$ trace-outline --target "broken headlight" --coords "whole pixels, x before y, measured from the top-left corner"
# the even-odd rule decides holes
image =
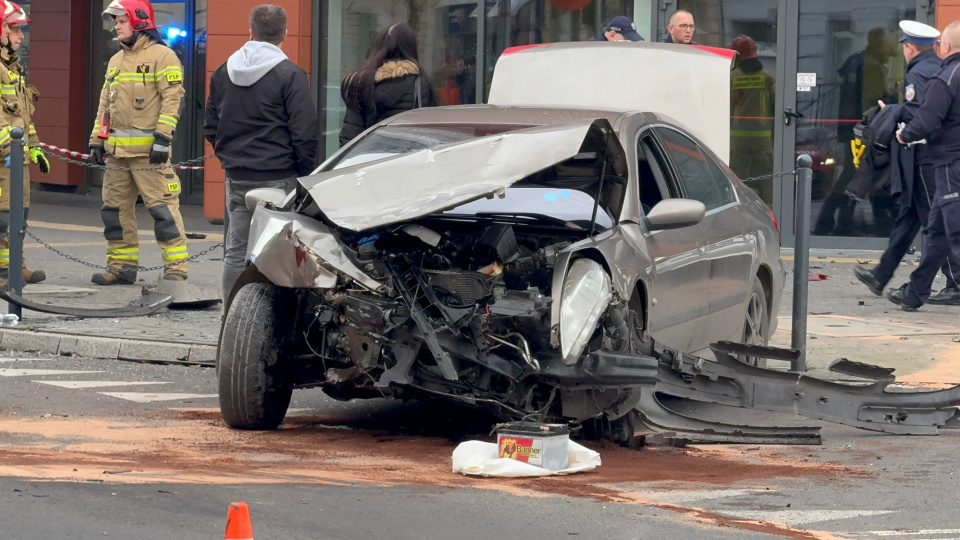
[[[611,281],[603,267],[595,261],[588,259],[577,259],[571,266],[563,285],[560,315],[560,338],[563,361],[569,365],[576,363],[595,331],[598,321],[612,299]]]

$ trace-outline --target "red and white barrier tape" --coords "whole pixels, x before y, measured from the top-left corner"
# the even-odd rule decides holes
[[[75,159],[86,161],[90,160],[90,155],[70,150],[41,142],[40,146],[45,149],[63,154]],[[173,169],[182,170],[204,170],[204,166],[184,166],[176,165]]]

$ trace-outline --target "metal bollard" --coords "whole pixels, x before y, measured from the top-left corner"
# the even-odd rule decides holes
[[[9,212],[10,220],[8,232],[10,258],[8,272],[8,284],[10,291],[21,297],[24,284],[24,279],[22,271],[23,255],[23,239],[22,232],[25,228],[25,223],[23,202],[24,196],[24,157],[23,138],[25,134],[23,128],[15,127],[11,130],[10,171],[10,208]],[[19,319],[22,315],[22,307],[8,302],[8,313],[17,315]]]
[[[800,351],[800,355],[792,364],[791,369],[795,372],[805,372],[807,368],[806,361],[806,341],[808,306],[810,230],[812,187],[812,158],[805,154],[797,157],[796,190],[797,203],[796,208],[794,262],[791,348]]]

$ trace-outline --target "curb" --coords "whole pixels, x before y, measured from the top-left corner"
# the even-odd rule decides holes
[[[19,352],[32,352],[66,356],[75,356],[139,362],[192,365],[215,367],[217,346],[208,345],[187,344],[90,336],[24,330],[2,329],[0,333],[0,350]]]

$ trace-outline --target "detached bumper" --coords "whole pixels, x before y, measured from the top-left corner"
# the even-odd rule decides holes
[[[390,287],[374,279],[362,271],[347,254],[348,249],[342,245],[328,227],[316,220],[296,213],[276,211],[260,206],[255,209],[251,224],[247,257],[273,284],[281,287],[327,289],[335,287],[341,277],[348,277],[372,291],[386,292]]]

